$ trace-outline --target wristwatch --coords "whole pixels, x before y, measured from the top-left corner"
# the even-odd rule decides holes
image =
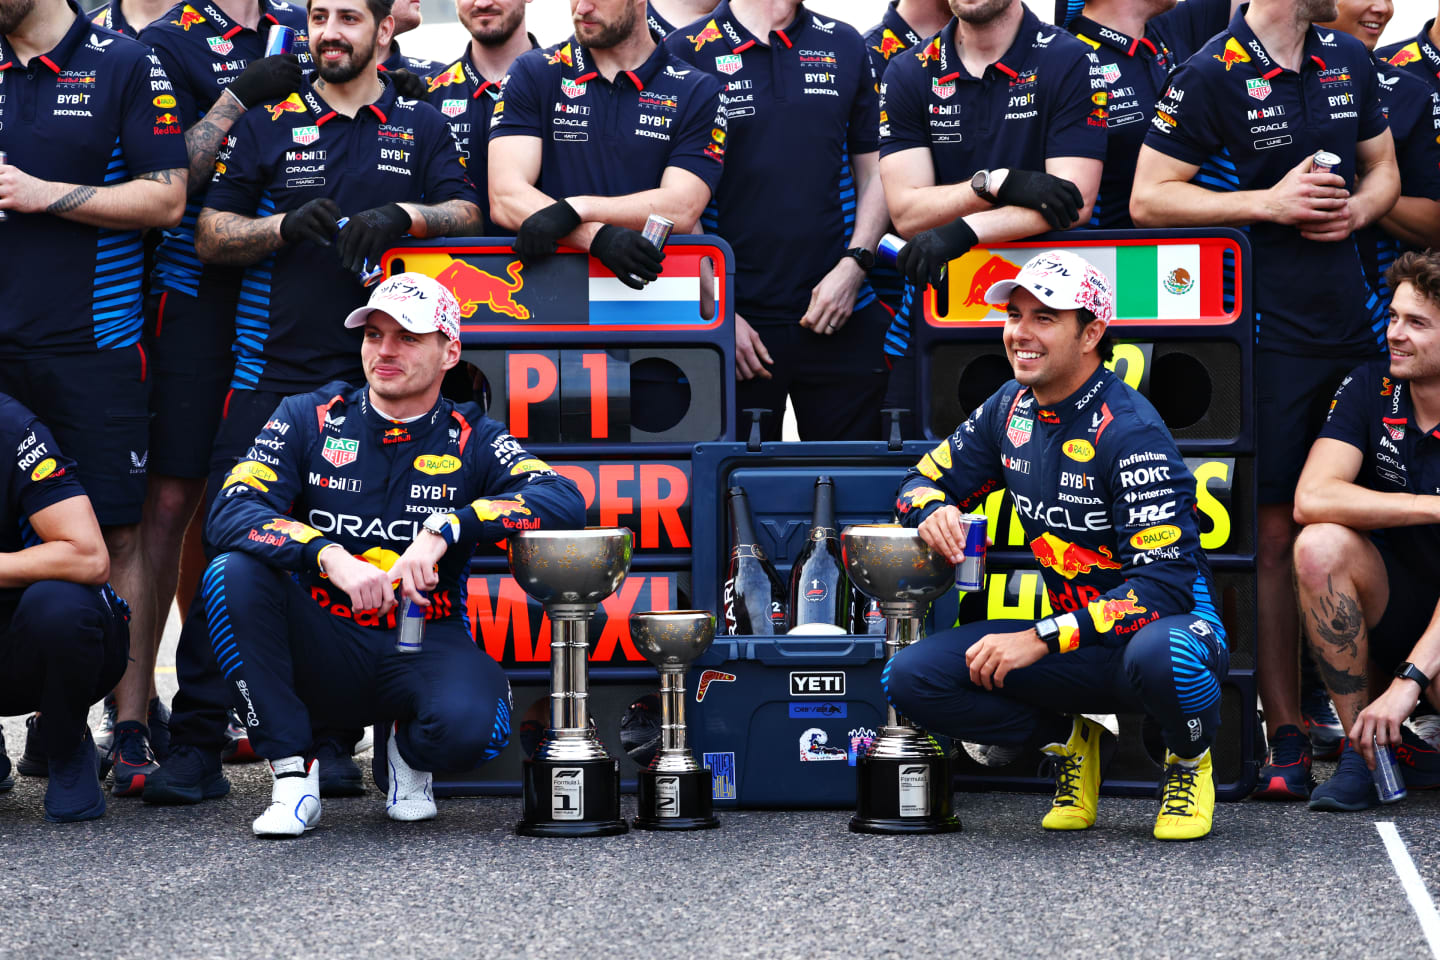
[[[992,194],[989,188],[991,175],[991,170],[978,170],[972,177],[970,183],[974,193],[982,199],[992,204],[999,204],[998,198]]]
[[[422,524],[423,530],[440,536],[448,545],[453,545],[458,541],[459,531],[459,521],[452,513],[431,513]]]
[[[1430,686],[1430,679],[1411,662],[1407,661],[1401,663],[1394,672],[1394,677],[1411,680],[1418,684],[1421,694]]]
[[[853,258],[864,272],[868,273],[872,270],[875,264],[875,256],[874,252],[864,247],[856,247],[845,250],[845,256]]]
[[[1059,640],[1060,628],[1053,616],[1038,621],[1034,627],[1038,637],[1044,643],[1050,653],[1060,653]]]

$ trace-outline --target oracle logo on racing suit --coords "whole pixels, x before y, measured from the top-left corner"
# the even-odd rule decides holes
[[[308,516],[310,525],[323,533],[344,535],[363,540],[379,538],[407,544],[418,536],[422,522],[411,519],[398,519],[387,522],[379,518],[366,518],[342,513],[338,514],[312,508]]]

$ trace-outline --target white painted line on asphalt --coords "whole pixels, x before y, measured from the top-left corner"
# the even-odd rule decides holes
[[[1393,822],[1374,822],[1380,836],[1428,942],[1433,956],[1440,960],[1440,916],[1410,855]]]

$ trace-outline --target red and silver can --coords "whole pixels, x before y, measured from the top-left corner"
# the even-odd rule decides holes
[[[1324,150],[1320,150],[1315,153],[1312,160],[1312,172],[1326,173],[1333,172],[1341,163],[1341,158],[1334,153]]]
[[[652,214],[647,217],[647,221],[642,231],[642,236],[658,249],[662,251],[665,247],[674,225],[673,221],[657,214]]]
[[[878,263],[892,268],[896,267],[899,254],[907,246],[907,241],[892,233],[886,233],[881,238],[877,246],[876,259]]]
[[[955,581],[957,589],[967,592],[977,592],[983,589],[985,580],[986,543],[988,528],[988,517],[983,514],[962,514],[959,519],[964,531],[964,540],[961,562],[956,565],[956,576]]]
[[[1390,804],[1406,798],[1407,793],[1406,788],[1398,763],[1389,747],[1378,745],[1372,737],[1376,759],[1376,767],[1373,774],[1379,800],[1383,804]]]
[[[0,151],[0,164],[8,164],[8,154],[4,151]],[[6,211],[0,209],[0,223],[8,219]]]
[[[294,28],[274,23],[270,28],[266,40],[264,56],[280,55],[293,53],[293,49],[298,33]]]

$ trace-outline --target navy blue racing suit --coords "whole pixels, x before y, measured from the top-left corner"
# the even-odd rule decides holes
[[[477,542],[501,542],[514,530],[579,528],[584,522],[584,505],[575,485],[529,454],[498,424],[471,404],[457,405],[443,398],[422,418],[404,423],[387,419],[371,405],[367,389],[335,382],[314,393],[285,397],[247,454],[229,473],[208,518],[207,537],[219,552],[204,574],[201,589],[212,647],[229,694],[258,754],[271,759],[311,753],[312,726],[359,727],[385,716],[399,720],[398,746],[407,764],[426,771],[466,770],[497,755],[509,739],[511,702],[508,684],[501,668],[474,642],[466,610],[467,564]],[[436,512],[449,516],[448,548],[438,565],[439,582],[432,595],[421,653],[394,652],[398,607],[382,618],[373,610],[358,610],[320,571],[316,557],[331,543],[387,571]]]
[[[1028,621],[985,621],[939,633],[903,650],[884,670],[885,689],[895,706],[924,726],[967,740],[990,744],[1037,746],[1068,739],[1070,713],[1147,712],[1161,724],[1167,746],[1181,757],[1195,757],[1211,744],[1220,720],[1220,684],[1227,672],[1229,655],[1216,607],[1210,566],[1199,541],[1194,480],[1160,417],[1148,401],[1102,366],[1073,394],[1054,406],[1041,407],[1030,390],[1010,380],[905,476],[896,506],[903,524],[913,528],[944,505],[975,513],[989,492],[1007,487],[1044,581],[1060,629],[1059,650],[1007,675],[1003,687],[988,691],[971,682],[964,652],[986,634],[1018,632],[1034,625]]]

